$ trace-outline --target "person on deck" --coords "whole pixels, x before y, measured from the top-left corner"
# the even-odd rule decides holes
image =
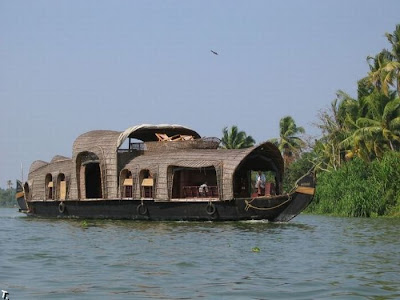
[[[258,195],[262,195],[262,190],[264,190],[265,189],[266,179],[265,175],[260,171],[258,171],[258,174],[256,178],[256,182],[255,186],[257,189],[257,191]]]
[[[204,182],[201,186],[200,184],[199,191],[200,196],[205,197],[208,193],[208,186],[206,181],[205,184]]]

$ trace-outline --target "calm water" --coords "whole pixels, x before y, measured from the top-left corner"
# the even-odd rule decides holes
[[[11,209],[0,208],[0,288],[10,292],[10,300],[25,299],[400,299],[400,219],[353,219],[302,215],[286,224],[271,224],[263,222],[239,222],[219,223],[96,221],[87,221],[87,226],[80,220],[53,220],[28,218]],[[252,252],[253,247],[258,247],[261,252]]]

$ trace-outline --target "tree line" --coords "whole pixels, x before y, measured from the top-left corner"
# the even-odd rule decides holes
[[[10,188],[10,186],[6,189],[4,189],[0,188],[0,207],[13,207],[17,204],[15,198],[15,189],[11,186]]]
[[[398,172],[400,159],[400,24],[397,24],[393,33],[385,33],[389,47],[384,49],[377,54],[366,58],[369,69],[368,74],[357,82],[357,97],[352,97],[342,90],[338,91],[329,108],[319,113],[315,126],[321,130],[322,137],[306,144],[301,135],[305,133],[303,127],[298,127],[291,116],[283,117],[280,121],[280,129],[279,138],[269,140],[277,145],[281,151],[285,162],[286,176],[286,187],[293,183],[297,175],[307,171],[310,166],[314,166],[318,175],[317,193],[314,201],[309,210],[315,212],[352,216],[400,215],[400,198],[397,187],[400,183],[400,172]],[[223,129],[222,148],[240,148],[254,145],[254,138],[238,130],[236,126]],[[305,147],[311,150],[305,152]]]

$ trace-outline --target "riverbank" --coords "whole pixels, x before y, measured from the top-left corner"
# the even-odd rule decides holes
[[[310,206],[307,211],[311,213],[323,214],[340,216],[361,217],[389,216],[396,217],[400,216],[400,173],[400,157],[399,153],[393,152],[387,152],[382,159],[373,161],[368,163],[357,158],[345,163],[339,169],[319,173],[317,179],[317,186],[315,200]]]

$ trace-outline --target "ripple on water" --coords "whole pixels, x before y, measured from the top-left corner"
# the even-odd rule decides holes
[[[0,252],[0,266],[2,270],[0,277],[0,288],[8,290],[12,299],[99,299],[103,298],[120,299],[132,298],[145,299],[356,299],[400,299],[399,280],[400,258],[398,232],[400,220],[386,219],[354,219],[301,215],[289,223],[274,224],[263,221],[234,222],[142,222],[95,220],[54,220],[27,218],[15,213],[12,209],[0,209],[0,239],[5,242]],[[258,252],[251,251],[256,247]]]

